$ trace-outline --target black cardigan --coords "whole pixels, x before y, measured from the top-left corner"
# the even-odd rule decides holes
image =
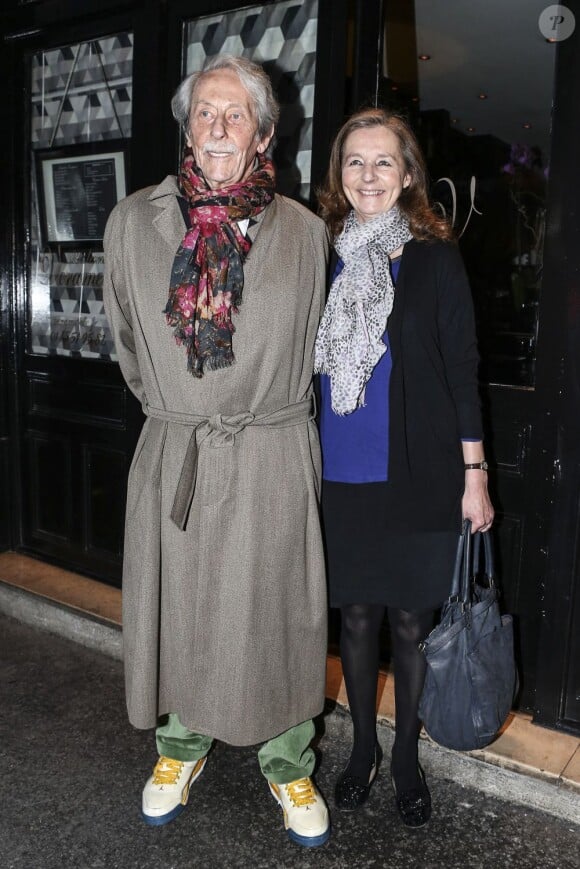
[[[438,531],[459,529],[461,522],[460,505],[464,487],[464,475],[461,439],[483,439],[477,377],[478,362],[472,297],[465,269],[457,247],[452,243],[411,241],[405,245],[397,279],[393,309],[387,324],[393,362],[390,385],[389,478],[390,529]]]

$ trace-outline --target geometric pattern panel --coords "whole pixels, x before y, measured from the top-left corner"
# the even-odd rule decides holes
[[[133,32],[122,32],[108,36],[37,52],[31,56],[31,150],[131,138],[132,113]],[[102,297],[103,257],[101,250],[45,250],[41,246],[38,187],[33,158],[31,176],[31,258],[29,266],[29,353],[111,360],[116,360],[115,348],[104,312]]]
[[[277,173],[277,188],[281,193],[308,202],[310,196],[312,133],[315,82],[318,0],[285,0],[281,2],[244,8],[225,13],[197,18],[188,22],[185,32],[184,63],[184,76],[201,69],[207,58],[222,53],[244,56],[261,64],[269,75],[281,106],[281,115],[277,130],[274,157]]]
[[[112,138],[129,138],[131,134],[133,34],[128,31],[110,36],[76,44],[38,52],[32,56],[31,80],[32,123],[31,142],[33,148],[56,147],[79,143],[100,141]]]

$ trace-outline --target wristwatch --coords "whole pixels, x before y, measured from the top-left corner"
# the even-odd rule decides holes
[[[488,463],[484,460],[480,462],[465,464],[464,467],[465,470],[477,469],[485,471],[488,471]]]

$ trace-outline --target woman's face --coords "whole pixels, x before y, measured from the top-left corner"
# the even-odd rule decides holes
[[[411,176],[406,174],[397,136],[391,130],[381,126],[353,130],[345,140],[342,167],[342,183],[345,195],[355,212],[359,222],[364,222],[390,210],[397,202],[403,188],[409,187]]]

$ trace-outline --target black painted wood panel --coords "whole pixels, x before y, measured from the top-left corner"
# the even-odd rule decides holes
[[[538,341],[538,375],[544,415],[553,419],[557,429],[556,447],[552,454],[553,497],[550,506],[550,531],[541,602],[538,650],[538,678],[534,721],[580,733],[580,659],[578,638],[580,634],[580,568],[579,564],[580,524],[580,247],[580,214],[578,207],[580,192],[580,175],[577,156],[580,133],[580,33],[579,29],[580,3],[574,0],[567,4],[576,14],[576,29],[568,39],[558,44],[556,87],[553,112],[553,151],[550,174],[545,272],[550,292],[540,318]]]
[[[29,479],[29,532],[32,539],[48,542],[55,545],[66,544],[73,536],[72,500],[73,496],[73,466],[72,443],[70,436],[30,431],[26,435]]]
[[[493,433],[494,464],[496,469],[500,473],[522,478],[526,471],[530,437],[531,433],[531,425],[521,420],[511,419],[502,419],[495,422]]]
[[[139,405],[124,385],[117,365],[65,359],[46,361],[34,359],[35,370],[27,370],[22,394],[22,433],[26,448],[22,465],[22,534],[19,548],[116,585],[120,583],[127,476],[134,448],[143,419]]]
[[[0,286],[0,551],[8,549],[11,543],[11,528],[12,524],[11,509],[11,473],[10,475],[12,444],[9,431],[8,416],[7,367],[6,363],[7,355],[5,351],[8,338],[8,331],[6,321],[2,314],[1,300],[4,288]]]
[[[83,548],[91,555],[103,555],[117,560],[122,558],[123,550],[123,532],[125,511],[126,487],[129,458],[125,451],[99,447],[89,443],[83,445],[81,455],[83,478],[83,527],[82,532]]]
[[[58,418],[69,422],[104,428],[123,429],[127,426],[126,387],[109,383],[104,379],[98,380],[95,375],[88,378],[61,379],[53,376],[49,371],[28,371],[27,376],[27,385],[28,389],[27,402],[28,413],[30,417]]]
[[[9,549],[11,545],[11,534],[12,518],[10,488],[11,445],[8,438],[0,438],[0,551]]]
[[[537,396],[533,390],[486,386],[483,390],[486,424],[485,450],[491,465],[489,479],[491,496],[497,514],[492,532],[496,544],[498,579],[502,594],[502,608],[514,616],[516,647],[520,678],[519,708],[533,712],[535,698],[538,637],[540,626],[540,603],[545,572],[549,517],[546,513],[553,487],[551,464],[555,440],[555,428],[538,417]]]
[[[565,637],[565,651],[564,656],[567,671],[564,683],[563,699],[561,713],[561,723],[567,729],[579,732],[580,716],[580,464],[575,467],[576,495],[572,508],[575,519],[575,537],[574,556],[570,578],[570,583],[565,598],[569,602],[568,617],[564,616],[562,627]]]

